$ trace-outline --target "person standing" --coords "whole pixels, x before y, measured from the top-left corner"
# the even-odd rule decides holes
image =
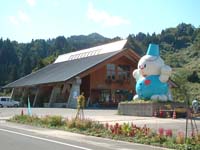
[[[84,92],[82,92],[81,95],[80,94],[77,98],[77,113],[75,119],[80,118],[80,119],[84,119],[84,114],[83,110],[85,107],[85,99]]]

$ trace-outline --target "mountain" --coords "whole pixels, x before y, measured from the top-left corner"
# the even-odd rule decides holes
[[[72,36],[68,38],[67,39],[67,40],[71,45],[74,51],[75,50],[85,49],[87,48],[99,45],[110,42],[111,40],[111,39],[104,37],[101,35],[97,33],[93,33],[86,36],[84,35],[75,36]]]

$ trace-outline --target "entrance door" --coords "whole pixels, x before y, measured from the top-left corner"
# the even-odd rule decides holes
[[[86,103],[90,95],[90,75],[88,75],[82,78],[82,82],[80,88],[80,93],[83,92],[84,92],[85,97],[86,99]]]

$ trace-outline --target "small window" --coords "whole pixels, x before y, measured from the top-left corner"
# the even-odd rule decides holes
[[[1,98],[1,101],[6,101],[6,98]]]
[[[130,66],[128,65],[119,65],[117,70],[118,74],[118,79],[121,80],[130,80]]]
[[[115,80],[116,76],[115,69],[115,65],[113,64],[107,64],[107,79],[111,80]]]

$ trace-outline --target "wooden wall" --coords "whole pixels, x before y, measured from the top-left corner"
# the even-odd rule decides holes
[[[107,83],[106,80],[106,63],[103,67],[96,71],[91,73],[90,76],[90,88],[93,89],[126,89],[130,91],[135,89],[135,80],[132,75],[133,70],[136,68],[137,64],[132,63],[132,62],[125,57],[121,57],[121,58],[113,62],[109,62],[116,65],[129,65],[131,66],[130,77],[131,77],[130,81],[125,81],[122,83],[117,82],[117,77],[116,80],[111,82],[112,83]]]

